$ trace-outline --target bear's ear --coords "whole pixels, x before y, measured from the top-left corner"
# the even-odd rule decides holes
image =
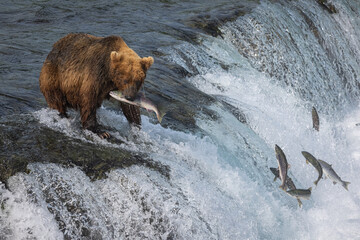
[[[144,67],[146,70],[150,68],[150,67],[154,62],[154,61],[153,57],[145,57],[141,59],[141,63]]]
[[[120,61],[122,57],[122,53],[121,55],[120,53],[116,51],[112,51],[110,55],[112,61]]]

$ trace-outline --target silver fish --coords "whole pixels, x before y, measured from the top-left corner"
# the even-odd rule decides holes
[[[315,168],[318,172],[319,174],[318,178],[314,183],[316,186],[317,184],[320,180],[321,179],[323,174],[323,170],[320,164],[316,158],[312,155],[309,153],[305,151],[302,151],[303,156],[306,158],[306,162],[308,165],[309,161]]]
[[[291,190],[295,190],[296,188],[295,184],[294,183],[290,177],[287,177],[286,182],[286,186]],[[270,169],[275,176],[274,181],[278,178],[280,179],[279,174],[279,170],[276,168],[270,168]],[[301,206],[302,208],[302,203],[300,199],[298,197],[297,200],[300,208]]]
[[[136,97],[133,101],[127,100],[124,96],[120,91],[110,91],[110,96],[116,99],[116,100],[130,104],[144,108],[147,110],[151,110],[155,112],[158,120],[161,124],[162,119],[165,114],[166,113],[161,112],[155,104],[151,101],[145,97],[143,93],[138,93]]]
[[[320,126],[319,117],[317,111],[314,106],[312,109],[312,114],[313,128],[318,131],[319,131],[319,124]]]
[[[300,198],[308,200],[310,198],[311,194],[312,187],[311,189],[311,187],[308,189],[296,189],[287,191],[287,193],[291,196],[296,198]]]
[[[275,149],[276,157],[278,162],[279,176],[281,180],[282,184],[281,183],[280,188],[286,191],[286,185],[287,171],[289,167],[288,163],[287,162],[286,157],[281,148],[277,145],[275,145]]]
[[[348,185],[351,183],[349,182],[343,181],[337,174],[333,169],[331,164],[328,164],[328,163],[324,161],[319,159],[318,161],[322,167],[324,172],[327,177],[333,181],[333,184],[340,183],[347,191],[348,189]]]

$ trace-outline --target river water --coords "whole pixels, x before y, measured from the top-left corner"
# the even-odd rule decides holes
[[[134,1],[2,1],[0,7],[0,239],[360,239],[360,125],[360,33],[360,3],[356,0],[328,1],[327,8],[312,0],[286,1],[242,1],[218,0],[207,3],[200,1]],[[107,141],[81,129],[78,112],[70,111],[70,119],[61,119],[56,111],[49,109],[39,89],[38,79],[42,64],[54,42],[70,32],[84,32],[99,36],[118,35],[141,56],[154,56],[155,62],[148,72],[144,88],[147,96],[168,112],[160,125],[152,113],[142,111],[142,130],[129,126],[116,101],[105,101],[98,111],[98,121],[109,130],[113,138]],[[290,165],[289,175],[299,189],[313,188],[311,197],[300,209],[296,200],[283,192],[269,169],[277,166],[274,149],[275,143],[282,148]],[[300,151],[307,151],[330,164],[343,179],[350,182],[349,191],[327,179],[322,179],[316,187],[313,183],[318,176],[314,167],[307,165]],[[311,108],[316,106],[320,119],[320,132],[312,129]],[[330,4],[335,7],[337,13],[331,13]]]

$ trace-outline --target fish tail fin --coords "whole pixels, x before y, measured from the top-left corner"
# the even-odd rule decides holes
[[[300,199],[298,198],[297,197],[298,204],[301,209],[302,207],[302,203]]]
[[[159,110],[159,113],[157,117],[160,124],[163,118],[166,113],[167,112],[161,112],[163,111]]]
[[[348,191],[348,185],[351,183],[349,182],[344,181],[344,185],[343,183],[344,188]]]
[[[314,181],[314,184],[317,186],[319,180],[315,180],[317,181]]]

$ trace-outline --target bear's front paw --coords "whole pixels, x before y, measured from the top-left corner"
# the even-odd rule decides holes
[[[112,136],[107,132],[102,132],[104,133],[98,133],[98,136],[102,139],[108,139]]]
[[[62,118],[69,118],[66,112],[64,113],[59,113],[59,117]]]

